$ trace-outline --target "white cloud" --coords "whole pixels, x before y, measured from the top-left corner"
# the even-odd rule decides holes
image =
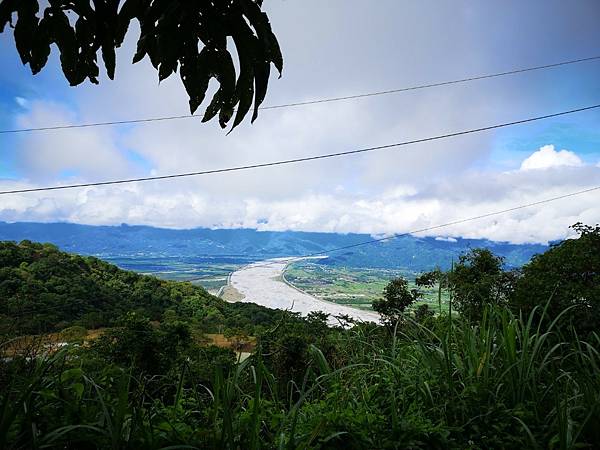
[[[452,237],[443,237],[439,236],[434,238],[436,239],[434,240],[439,241],[455,243],[457,242],[457,239]]]
[[[536,170],[565,166],[582,166],[583,162],[573,151],[564,150],[556,151],[554,145],[545,145],[535,152],[522,162],[520,170]]]
[[[17,96],[16,98],[15,96],[15,101],[19,106],[23,108],[27,108],[29,103],[29,101],[23,97]]]
[[[135,173],[135,168],[126,158],[124,148],[120,148],[117,136],[113,130],[99,127],[27,133],[19,136],[15,153],[17,166],[25,177],[42,181],[55,180],[66,173],[83,176],[89,179],[108,178]],[[79,122],[77,115],[70,108],[53,102],[38,101],[30,103],[28,111],[17,116],[17,125],[22,128],[28,128],[40,126],[69,125]]]

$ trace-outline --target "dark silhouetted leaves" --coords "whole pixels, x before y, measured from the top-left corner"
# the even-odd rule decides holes
[[[71,85],[78,85],[87,79],[96,84],[99,73],[98,54],[100,50],[108,78],[113,79],[116,67],[116,49],[122,45],[132,20],[138,20],[141,30],[133,63],[140,61],[147,56],[162,81],[178,71],[189,98],[190,112],[194,113],[204,100],[211,78],[217,79],[219,86],[203,116],[203,122],[218,116],[221,127],[226,127],[237,109],[232,129],[241,123],[254,103],[252,122],[256,119],[259,107],[266,95],[271,63],[281,73],[283,66],[281,51],[266,14],[261,11],[262,0],[183,1],[177,0],[52,0],[40,14],[39,0],[1,0],[0,5],[0,32],[4,31],[7,24],[14,28],[15,45],[23,63],[29,65],[35,75],[46,65],[52,44],[58,46],[63,73]],[[239,61],[239,74],[228,48],[228,37],[233,41]]]
[[[10,24],[12,27],[12,16],[13,12],[17,10],[18,0],[5,0],[0,3],[0,33],[4,31],[6,24]]]
[[[30,62],[31,56],[31,50],[35,40],[35,32],[38,26],[38,18],[35,16],[39,9],[36,0],[23,0],[14,5],[18,17],[14,32],[15,42],[17,50],[23,63],[26,64]]]

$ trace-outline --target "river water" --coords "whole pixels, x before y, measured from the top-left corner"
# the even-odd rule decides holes
[[[242,301],[255,303],[269,308],[286,309],[306,315],[312,311],[321,311],[333,315],[345,314],[357,320],[375,322],[380,319],[376,312],[365,311],[321,300],[297,289],[285,282],[282,275],[290,258],[277,258],[251,264],[233,273],[230,278],[230,285],[244,297]],[[331,316],[329,320],[330,324],[339,323]]]

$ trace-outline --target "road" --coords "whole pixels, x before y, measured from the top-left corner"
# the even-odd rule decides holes
[[[378,314],[328,302],[318,299],[289,285],[282,279],[282,275],[287,265],[286,258],[277,258],[251,264],[233,273],[230,278],[230,286],[242,295],[245,302],[251,302],[271,308],[280,309],[290,309],[295,312],[300,312],[303,316],[312,311],[322,311],[331,315],[345,314],[357,320],[376,322],[380,319]],[[330,324],[338,324],[337,320],[331,317]]]

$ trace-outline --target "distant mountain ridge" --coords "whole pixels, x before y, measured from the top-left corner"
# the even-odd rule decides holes
[[[371,240],[373,236],[355,233],[345,234],[317,232],[277,231],[259,231],[252,229],[213,229],[201,228],[182,230],[164,229],[147,226],[97,226],[66,223],[0,222],[0,240],[16,241],[27,240],[52,243],[65,251],[108,258],[120,256],[129,257],[192,257],[243,256],[261,259],[283,256],[295,256],[319,252],[325,252],[337,247],[344,247]],[[342,266],[405,269],[418,271],[427,270],[436,266],[446,268],[461,254],[470,248],[485,247],[506,258],[506,263],[511,266],[519,266],[525,263],[535,254],[545,251],[547,246],[539,244],[514,244],[476,239],[455,239],[447,240],[431,237],[404,236],[391,240],[331,253],[323,263]]]

